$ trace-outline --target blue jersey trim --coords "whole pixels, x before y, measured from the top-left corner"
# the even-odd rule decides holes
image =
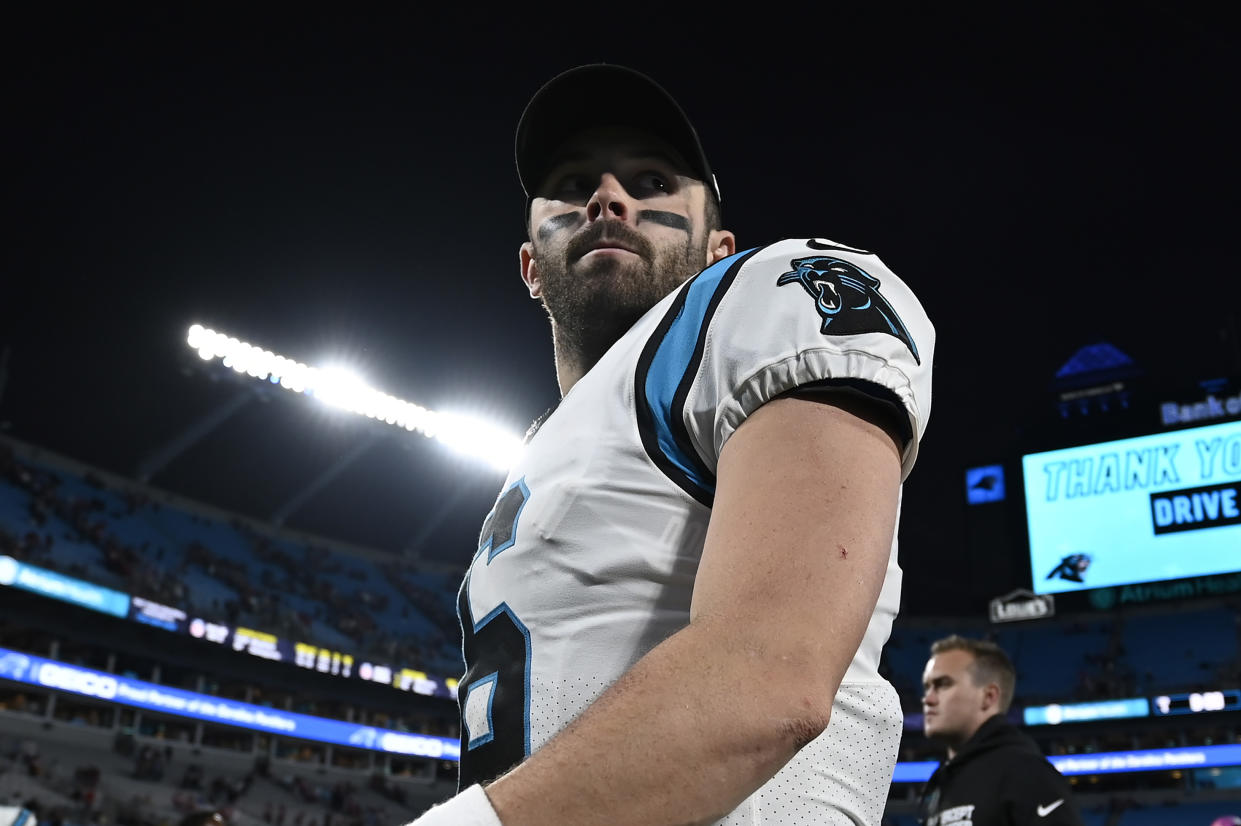
[[[684,408],[687,395],[702,358],[707,330],[716,308],[744,263],[756,252],[756,248],[723,259],[702,271],[684,286],[647,344],[639,360],[635,384],[638,421],[644,447],[655,463],[675,482],[698,501],[710,507],[714,497],[716,479],[694,448],[684,422]]]

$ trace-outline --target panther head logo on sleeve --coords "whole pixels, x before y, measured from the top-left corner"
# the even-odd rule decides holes
[[[815,308],[822,319],[821,332],[825,335],[848,335],[873,332],[879,332],[894,336],[908,347],[916,362],[921,363],[917,348],[900,317],[879,291],[880,281],[853,264],[833,256],[812,256],[791,260],[792,270],[779,276],[777,287],[798,282],[815,301]]]

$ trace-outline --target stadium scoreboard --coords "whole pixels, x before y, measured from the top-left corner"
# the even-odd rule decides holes
[[[1160,695],[1153,698],[1152,705],[1152,713],[1158,716],[1241,710],[1241,689],[1220,690]]]
[[[1241,570],[1241,420],[1221,423],[1027,454],[1021,456],[1026,528],[1032,590],[1039,595],[1227,574]]]

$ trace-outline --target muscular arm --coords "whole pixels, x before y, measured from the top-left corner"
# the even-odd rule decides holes
[[[569,726],[521,764],[485,789],[504,826],[541,826],[548,823],[648,825],[710,823],[735,808],[826,727],[835,693],[860,643],[880,592],[895,528],[900,477],[899,454],[891,431],[842,407],[794,398],[774,400],[755,412],[728,441],[720,456],[712,517],[696,581],[689,625],[649,652]]]

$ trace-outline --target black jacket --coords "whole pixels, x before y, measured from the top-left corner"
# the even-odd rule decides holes
[[[988,719],[950,760],[941,764],[927,782],[920,802],[919,819],[924,826],[1083,826],[1083,821],[1073,800],[1071,785],[1044,756],[1034,740],[999,715]]]

